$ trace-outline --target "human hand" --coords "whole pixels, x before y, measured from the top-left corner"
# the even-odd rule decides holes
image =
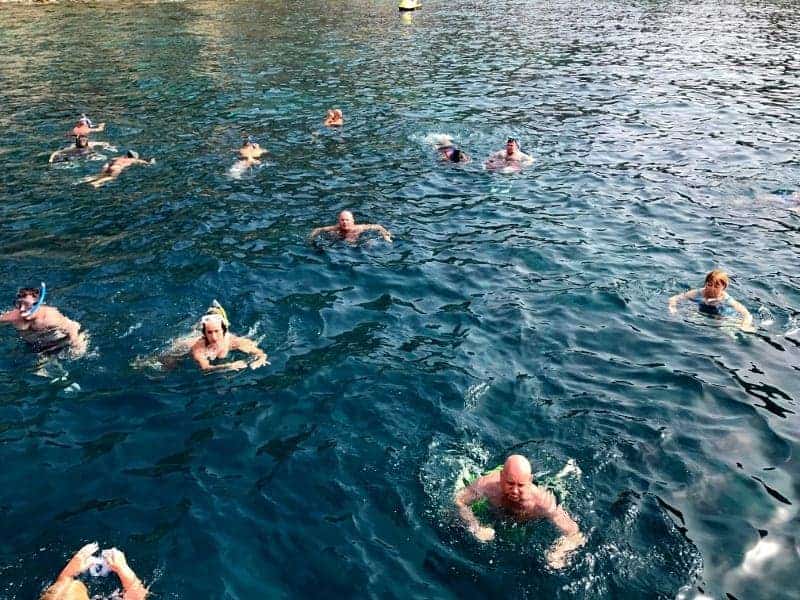
[[[70,356],[73,358],[79,358],[85,355],[87,348],[88,344],[87,339],[85,335],[81,334],[76,339],[72,344],[70,348]]]
[[[248,364],[251,369],[256,369],[261,367],[268,363],[266,353],[265,355],[260,356],[253,361]]]
[[[476,528],[471,530],[471,532],[475,537],[478,541],[484,542],[488,542],[494,539],[495,535],[495,531],[493,528],[485,526],[479,526]]]
[[[566,566],[572,553],[579,547],[586,543],[586,538],[579,532],[572,535],[560,538],[546,554],[546,559],[549,566],[553,569],[561,569]]]
[[[238,360],[230,363],[226,366],[230,370],[239,371],[248,368],[247,362],[243,360]]]
[[[102,556],[108,566],[108,569],[118,574],[130,570],[125,557],[124,553],[116,548],[113,548],[102,551]]]
[[[105,130],[106,124],[107,123],[103,122],[98,124],[97,125],[95,128],[98,132],[103,131]]]
[[[740,324],[740,329],[744,332],[751,333],[755,333],[756,329],[752,323],[753,322],[742,322],[741,326]]]
[[[668,309],[671,315],[676,315],[677,313],[677,308],[676,303],[672,302],[669,302],[668,307]]]
[[[149,164],[153,165],[154,164],[156,163],[156,159],[154,157],[150,159]]]
[[[99,548],[98,542],[92,542],[79,549],[66,566],[62,572],[61,576],[74,577],[87,570],[92,563],[92,558]]]

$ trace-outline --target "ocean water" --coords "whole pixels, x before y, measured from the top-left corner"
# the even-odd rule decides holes
[[[0,328],[0,598],[36,598],[83,543],[120,547],[157,598],[682,598],[797,598],[800,422],[800,281],[799,274],[800,9],[789,1],[427,1],[422,11],[402,18],[391,1],[104,2],[35,6],[3,4],[0,13],[0,270],[7,307],[18,287],[47,281],[49,301],[90,332],[89,356],[40,364],[9,327]],[[562,572],[547,570],[543,556],[557,534],[542,522],[479,545],[459,525],[452,508],[453,489],[465,475],[493,467],[512,451],[528,455],[539,475],[553,474],[572,458],[583,473],[565,481],[565,505],[587,534],[588,544]],[[188,361],[169,371],[149,367],[153,356],[187,333],[215,297],[229,310],[233,332],[257,339],[273,363],[261,370],[203,376]],[[108,128],[92,137],[157,159],[96,190],[80,181],[100,168],[105,157],[48,167],[48,154],[65,144],[64,133],[82,111]],[[712,267],[731,273],[730,293],[752,311],[759,330],[750,335],[684,307],[676,317],[666,311],[668,296],[699,285]],[[367,235],[356,245],[306,240],[311,228],[332,223],[343,208],[393,231],[392,245]],[[511,134],[537,161],[515,176],[487,173],[481,162]],[[249,134],[272,153],[260,168],[232,173],[236,149]],[[449,133],[474,159],[464,166],[439,165],[429,140]],[[341,106],[347,122],[341,131],[322,130],[324,111]],[[114,588],[110,579],[90,582],[96,594]]]

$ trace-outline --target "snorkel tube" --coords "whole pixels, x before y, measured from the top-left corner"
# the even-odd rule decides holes
[[[39,298],[38,299],[29,310],[20,312],[20,315],[25,318],[33,316],[39,309],[43,303],[45,299],[46,295],[46,284],[41,281]]]

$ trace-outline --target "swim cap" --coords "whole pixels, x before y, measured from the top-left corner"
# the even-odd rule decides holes
[[[79,123],[84,124],[90,127],[94,126],[92,122],[85,114],[81,114],[81,116],[78,121]]]
[[[131,150],[130,149],[127,153],[127,157],[135,159],[139,159],[139,155],[138,152]]]

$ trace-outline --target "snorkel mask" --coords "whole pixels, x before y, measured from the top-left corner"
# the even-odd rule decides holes
[[[229,322],[227,314],[225,310],[217,300],[213,300],[211,307],[207,310],[205,315],[200,319],[201,328],[204,335],[205,335],[205,325],[211,322],[215,322],[221,325],[224,334],[227,334],[229,326]]]
[[[25,311],[20,310],[20,315],[24,318],[28,318],[33,316],[39,309],[43,303],[45,299],[46,293],[46,285],[43,281],[41,283],[39,296],[37,300],[31,307],[31,308]]]

